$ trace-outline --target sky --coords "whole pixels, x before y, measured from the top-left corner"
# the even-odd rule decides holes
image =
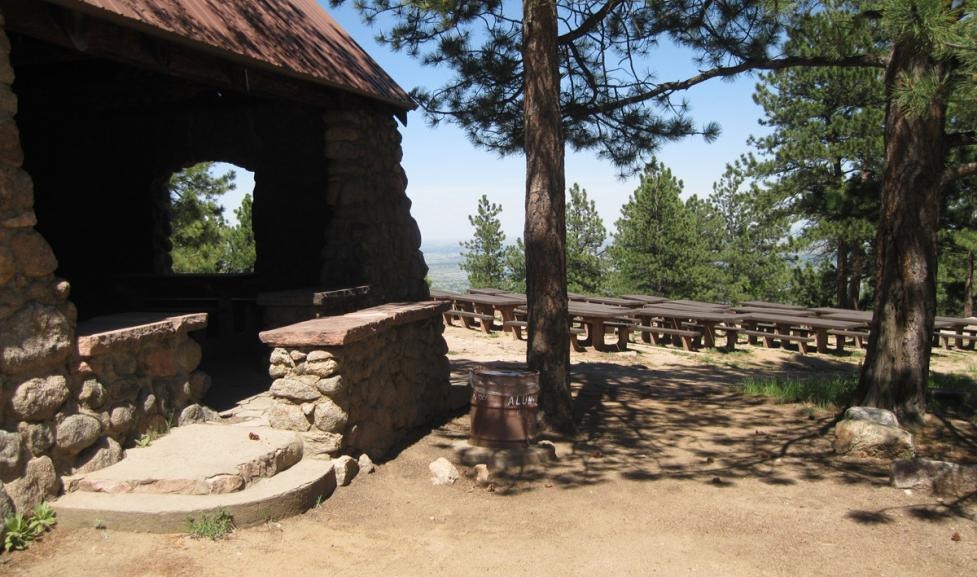
[[[501,158],[495,153],[474,147],[460,129],[444,121],[436,128],[427,127],[422,111],[409,112],[407,126],[401,126],[404,168],[409,180],[407,193],[412,201],[412,215],[418,223],[425,245],[471,238],[472,229],[466,217],[475,212],[481,194],[502,207],[501,220],[508,243],[523,235],[525,180],[525,160],[522,154]],[[747,151],[746,141],[749,135],[766,133],[758,123],[762,110],[751,101],[756,77],[744,76],[734,81],[711,80],[686,92],[691,114],[697,127],[713,120],[719,122],[723,131],[717,140],[707,144],[701,137],[690,137],[678,142],[664,144],[656,155],[684,184],[684,196],[708,196],[728,164]],[[593,151],[576,153],[568,150],[566,157],[566,184],[579,183],[594,201],[607,229],[612,232],[621,208],[638,185],[638,176],[624,180],[618,178],[618,170],[608,161],[598,159]],[[359,15],[348,5],[334,10],[319,2],[378,63],[406,90],[419,86],[433,87],[448,76],[446,72],[426,67],[404,54],[395,53],[373,41],[377,31],[364,25]],[[661,80],[682,79],[696,72],[688,54],[673,47],[664,47],[652,64]],[[243,194],[253,189],[253,177],[239,170],[238,191],[226,198],[227,214],[233,221],[232,207],[237,207]]]

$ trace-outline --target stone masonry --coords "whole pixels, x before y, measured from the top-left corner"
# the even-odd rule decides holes
[[[333,454],[363,452],[375,459],[383,457],[409,430],[445,415],[451,410],[449,367],[441,317],[445,304],[423,301],[419,303],[383,305],[337,317],[316,319],[261,333],[262,341],[274,347],[270,360],[270,375],[275,379],[270,390],[275,400],[268,416],[272,427],[303,432],[308,452]]]

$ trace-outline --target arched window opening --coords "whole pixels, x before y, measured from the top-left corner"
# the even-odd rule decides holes
[[[167,181],[170,206],[170,252],[172,272],[178,274],[240,274],[253,272],[256,254],[252,222],[252,195],[254,184],[254,173],[233,164],[208,161],[195,164],[172,174]]]

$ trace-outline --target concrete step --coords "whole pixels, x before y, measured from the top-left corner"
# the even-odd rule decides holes
[[[230,493],[243,490],[258,480],[273,477],[299,462],[303,455],[303,441],[296,433],[263,427],[230,426],[218,424],[195,424],[174,428],[147,447],[129,449],[122,461],[101,470],[64,479],[67,492],[92,492],[118,494],[133,493],[201,495]]]
[[[129,493],[113,494],[80,491],[66,494],[53,503],[59,527],[73,528],[98,527],[114,530],[155,533],[177,533],[186,531],[189,518],[200,519],[202,515],[212,515],[221,510],[227,511],[233,518],[236,526],[244,527],[299,514],[309,509],[319,500],[328,497],[336,489],[336,477],[332,461],[311,459],[306,459],[272,477],[262,479],[241,491],[231,493],[202,495]]]

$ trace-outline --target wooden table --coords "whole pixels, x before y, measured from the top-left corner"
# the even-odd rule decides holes
[[[569,301],[568,306],[569,317],[579,319],[586,329],[586,337],[580,340],[569,326],[572,347],[576,350],[582,352],[584,347],[591,346],[600,351],[626,351],[632,322],[628,317],[634,309],[576,301]],[[605,338],[605,332],[609,323],[613,323],[618,335],[618,342],[614,345],[607,345]],[[527,314],[527,310],[524,305],[516,308],[514,312],[518,315],[523,316]],[[520,334],[513,332],[514,336],[518,339]]]
[[[575,297],[570,299],[571,301],[584,302],[629,308],[637,308],[642,306],[642,302],[626,298],[596,296],[584,295],[575,295]]]
[[[504,323],[515,320],[514,310],[518,307],[524,305],[523,301],[513,297],[495,294],[457,294],[453,296],[452,300],[458,309],[467,312],[471,312],[481,315],[494,317],[496,310],[501,315],[503,330],[510,331],[512,327],[507,327]],[[479,326],[484,333],[491,333],[495,328],[494,323],[478,316]],[[462,315],[463,324],[468,328],[472,328],[473,319]],[[445,315],[451,315],[449,310]]]
[[[654,296],[650,295],[628,294],[630,295],[622,295],[623,298],[637,301],[642,303],[649,304],[655,304],[665,302],[668,300],[666,297]]]
[[[692,321],[702,326],[702,335],[705,347],[716,348],[716,333],[717,329],[725,331],[727,339],[726,350],[734,350],[737,337],[738,328],[735,324],[742,320],[744,315],[697,308],[672,308],[655,305],[650,305],[637,310],[632,313],[641,320],[643,325],[649,326],[653,319],[659,318],[673,330],[683,330],[683,322]],[[650,331],[642,331],[642,339],[646,342],[651,342]]]
[[[750,305],[744,305],[740,306],[736,306],[731,309],[738,313],[781,314],[793,316],[813,317],[817,315],[812,311],[805,309],[789,310]]]
[[[807,307],[765,301],[757,300],[749,301],[741,303],[742,306],[763,308],[768,309],[772,309],[796,311],[804,311],[808,310]]]
[[[861,321],[849,321],[819,317],[802,316],[783,314],[755,313],[747,313],[744,319],[745,323],[765,322],[774,324],[780,332],[771,334],[770,338],[777,339],[778,335],[789,336],[792,329],[799,328],[813,332],[815,337],[817,352],[822,353],[828,353],[828,331],[833,329],[838,330],[849,330],[864,327],[865,323]],[[843,349],[843,340],[839,339],[838,351]],[[804,351],[803,341],[801,350]]]

